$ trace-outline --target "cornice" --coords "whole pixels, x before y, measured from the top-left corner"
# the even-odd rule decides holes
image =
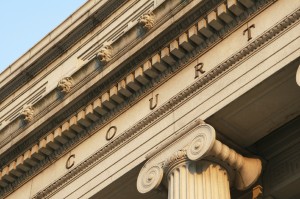
[[[37,59],[33,61],[29,66],[24,67],[25,63],[18,67],[22,67],[21,72],[15,75],[13,73],[16,71],[10,72],[9,76],[15,76],[11,80],[6,82],[5,84],[1,85],[0,96],[0,102],[1,102],[13,93],[16,89],[20,87],[30,80],[64,52],[74,45],[78,40],[91,31],[97,26],[106,18],[125,2],[127,0],[110,0],[101,6],[99,10],[92,13],[79,25],[71,31],[64,37],[58,41],[53,46]],[[1,74],[1,79],[5,80],[4,79],[4,75],[6,75],[6,70]],[[9,68],[8,70],[14,70]],[[76,13],[73,14],[76,15]]]
[[[207,86],[209,82],[221,76],[226,71],[235,67],[244,60],[251,56],[273,40],[280,36],[280,33],[283,32],[297,22],[300,16],[300,10],[296,10],[295,12],[267,31],[262,35],[252,42],[238,53],[234,55],[207,73],[204,77],[200,79],[188,88],[184,90],[154,112],[148,115],[148,116],[118,137],[113,142],[109,143],[92,156],[61,178],[42,192],[36,195],[37,198],[50,194],[54,191],[63,187],[81,174],[85,172],[104,158],[142,133],[146,129],[167,115],[171,109],[175,109],[182,103],[198,93]],[[79,137],[62,147],[61,151],[67,151],[68,148],[79,140],[100,129],[103,125],[102,120],[87,129],[87,131],[82,134],[80,139]],[[190,61],[196,59],[193,57],[188,57],[186,62],[182,63],[171,70],[167,72],[171,74],[188,64]],[[57,151],[53,156],[60,157],[64,152]],[[48,164],[52,161],[47,159],[43,164],[44,165]],[[154,85],[158,85],[159,82],[153,82]],[[104,121],[109,121],[109,117],[104,119]],[[213,41],[210,45],[215,45]],[[216,38],[216,43],[219,41]],[[25,177],[28,177],[27,173]],[[168,76],[168,74],[163,75]]]

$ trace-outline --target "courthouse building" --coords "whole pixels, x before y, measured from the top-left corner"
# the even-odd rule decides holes
[[[0,74],[0,198],[19,199],[35,198],[152,199],[300,199],[300,191],[300,0],[89,0],[61,24]]]

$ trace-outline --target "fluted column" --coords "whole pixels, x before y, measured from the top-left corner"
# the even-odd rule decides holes
[[[230,187],[234,185],[238,190],[245,190],[255,183],[261,172],[261,161],[256,158],[246,158],[236,152],[216,139],[214,130],[211,126],[200,121],[193,123],[181,132],[178,132],[172,140],[167,140],[165,144],[157,148],[148,156],[148,160],[140,172],[137,182],[137,188],[140,193],[145,193],[157,188],[164,186],[168,188],[168,199],[230,199]]]
[[[209,161],[205,161],[193,162],[189,161],[178,165],[170,170],[167,175],[168,187],[168,199],[230,199],[230,188],[228,175],[226,169],[219,165],[215,163]]]

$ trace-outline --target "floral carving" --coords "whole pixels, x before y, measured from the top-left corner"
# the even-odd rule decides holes
[[[187,151],[184,149],[180,149],[180,150],[174,153],[164,161],[163,166],[164,168],[171,167],[172,164],[175,164],[180,161],[183,161],[187,160]]]
[[[28,122],[32,121],[34,114],[34,110],[32,106],[33,105],[26,105],[28,106],[24,106],[22,111],[20,113],[24,118],[25,121]]]
[[[65,77],[58,82],[58,88],[62,91],[60,92],[66,93],[70,92],[70,91],[73,86],[73,81],[72,77]]]
[[[110,45],[106,45],[99,51],[98,56],[100,59],[100,61],[105,63],[109,62],[112,58],[112,47]]]
[[[142,15],[139,20],[139,23],[142,24],[145,29],[150,29],[154,26],[155,20],[155,16],[153,12],[149,12],[147,13]]]

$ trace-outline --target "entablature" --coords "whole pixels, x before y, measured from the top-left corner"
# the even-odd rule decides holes
[[[157,40],[154,36],[155,29],[146,33],[146,36],[152,38],[152,42],[147,43],[145,47],[141,48],[141,52],[136,54],[142,57],[135,62],[132,60],[136,59],[135,54],[131,55],[128,55],[130,61],[122,62],[124,58],[121,57],[121,61],[117,61],[120,57],[117,56],[112,58],[112,61],[108,63],[107,69],[113,72],[105,73],[111,75],[105,78],[100,82],[96,82],[100,79],[95,80],[95,84],[89,88],[92,84],[90,79],[84,79],[85,77],[75,72],[72,77],[75,81],[75,85],[79,87],[87,83],[88,83],[87,87],[72,91],[64,97],[65,100],[69,99],[81,89],[81,91],[88,89],[84,95],[81,95],[79,99],[71,102],[80,103],[75,109],[70,110],[67,114],[72,115],[76,112],[76,120],[74,120],[80,124],[76,124],[76,127],[87,128],[89,129],[89,123],[92,123],[94,117],[102,117],[102,114],[94,113],[100,107],[93,105],[100,101],[100,105],[104,105],[106,110],[113,112],[117,111],[116,106],[120,108],[124,108],[123,101],[120,100],[120,95],[129,101],[129,105],[134,103],[133,97],[137,97],[135,100],[139,99],[144,96],[142,92],[149,93],[150,88],[156,85],[161,81],[160,78],[167,77],[169,73],[176,72],[177,69],[194,59],[193,56],[205,49],[204,52],[215,44],[213,43],[219,40],[222,34],[214,29],[212,29],[213,34],[212,37],[207,37],[204,45],[194,47],[195,43],[192,43],[199,40],[186,41],[185,38],[191,38],[189,34],[194,28],[197,15],[191,20],[191,24],[187,24],[183,29],[185,32],[180,31],[173,34],[169,41],[165,40],[159,44],[161,34]],[[96,59],[89,62],[86,66],[92,67],[97,66],[101,66],[102,62]],[[215,73],[205,74],[204,82],[220,72],[222,72],[222,69],[216,70]],[[163,52],[167,52],[165,48],[169,48],[169,53],[165,60],[163,58]],[[59,112],[60,114],[70,108],[71,105],[69,105]],[[172,63],[172,59],[178,61],[178,64],[171,65],[168,62]],[[184,26],[178,22],[173,29]],[[136,74],[146,77],[146,78],[138,80]],[[103,114],[104,116],[103,122],[107,122],[108,115]],[[85,80],[78,84],[76,84],[76,79],[79,80],[81,78]],[[166,66],[166,70],[158,60],[161,59]],[[117,85],[107,84],[104,81],[118,83]],[[156,42],[156,46],[149,50],[149,46]],[[65,115],[62,119],[61,125],[65,125]],[[224,28],[228,30],[233,27],[225,25]],[[87,73],[90,77],[96,78],[97,74],[91,75]],[[130,92],[134,93],[132,97],[126,96]],[[70,124],[71,120],[69,116],[67,123]],[[89,98],[84,100],[81,98],[88,96]],[[172,32],[173,28],[170,28],[168,33]],[[242,24],[243,19],[236,25]],[[222,29],[224,36],[227,32]],[[45,130],[43,135],[47,134],[47,130]],[[137,86],[143,87],[136,90]],[[122,87],[122,83],[126,85],[126,87]],[[204,22],[208,23],[206,17]],[[198,28],[199,28],[199,21],[197,21]],[[55,129],[64,128],[61,126]],[[213,28],[213,24],[208,27]],[[161,50],[157,54],[157,49]],[[192,46],[193,50],[189,50]],[[230,60],[227,64],[231,64]],[[142,95],[140,98],[136,96]],[[136,72],[141,70],[141,73]],[[143,84],[144,80],[147,83]],[[100,84],[104,87],[99,87]]]
[[[161,5],[165,1],[160,1],[158,2],[153,0],[148,2],[138,1],[129,1],[122,6],[119,10],[110,16],[104,21],[91,33],[82,39],[66,53],[62,53],[61,57],[55,61],[43,71],[32,79],[29,84],[17,90],[14,96],[12,96],[3,102],[0,106],[1,115],[0,118],[0,130],[10,125],[10,132],[14,132],[17,127],[13,127],[10,123],[15,122],[16,118],[20,116],[20,112],[24,106],[37,104],[42,98],[55,98],[51,100],[57,100],[58,96],[53,96],[53,92],[56,88],[60,80],[70,76],[78,74],[81,76],[87,75],[92,72],[87,70],[102,70],[104,64],[91,68],[85,67],[91,60],[95,60],[95,55],[100,59],[101,51],[111,43],[114,42],[114,49],[110,50],[116,58],[117,54],[124,54],[124,47],[128,46],[133,40],[140,39],[145,33],[138,23],[142,13],[147,13]],[[181,1],[170,1],[169,9],[178,5]],[[165,10],[164,13],[158,13],[163,17],[166,12]],[[19,123],[13,126],[23,126]],[[117,41],[119,38],[122,39],[126,38],[125,40]]]
[[[67,71],[66,76],[73,77],[74,83],[72,92],[63,94],[56,88],[59,81],[65,77],[60,78],[59,69],[56,74],[49,76],[50,80],[49,81],[54,81],[48,89],[48,94],[46,91],[45,84],[49,84],[48,80],[42,85],[36,93],[40,94],[45,91],[45,95],[41,100],[41,96],[34,96],[28,99],[33,100],[34,104],[27,100],[29,104],[33,105],[35,118],[29,123],[24,122],[19,113],[25,104],[23,104],[14,111],[16,115],[9,119],[14,120],[8,125],[2,127],[2,140],[0,153],[3,153],[6,149],[5,144],[12,140],[18,141],[19,139],[15,140],[14,138],[22,134],[21,137],[25,137],[28,133],[24,133],[32,130],[41,132],[37,126],[33,125],[36,121],[42,118],[44,124],[49,131],[51,127],[48,123],[48,118],[46,114],[55,107],[60,104],[60,108],[56,108],[53,114],[60,114],[63,107],[67,108],[68,101],[76,105],[77,109],[84,106],[88,102],[78,98],[82,93],[86,92],[87,87],[86,84],[93,85],[90,89],[98,87],[96,93],[103,92],[103,89],[110,89],[112,82],[117,82],[116,74],[118,73],[119,79],[128,75],[133,68],[146,58],[150,56],[158,47],[151,44],[150,43],[145,46],[139,42],[146,36],[144,35],[154,31],[145,32],[140,36],[141,26],[136,23],[133,27],[135,30],[133,38],[129,39],[128,37],[132,35],[132,31],[122,37],[113,44],[114,53],[113,59],[109,63],[99,62],[99,56],[93,57],[93,60],[86,60],[82,62],[82,67],[72,71],[67,70],[68,65],[64,64],[62,74],[65,69]],[[161,15],[163,21],[166,14],[170,17],[180,9],[181,9],[187,4],[184,1],[179,8],[178,5],[181,1],[170,1],[175,11],[170,13],[163,9]],[[165,33],[165,37],[169,37],[169,40],[179,34],[178,30],[171,36]],[[159,24],[158,17],[154,35],[159,35],[161,30],[156,30]],[[129,49],[133,46],[135,46],[131,54],[126,53],[126,48]],[[143,48],[144,53],[137,55],[133,54],[137,52]],[[156,39],[156,45],[160,45],[163,43]],[[75,112],[69,110],[64,114],[71,114]],[[132,59],[129,67],[128,61],[128,58]],[[57,126],[58,117],[53,125]],[[147,42],[153,42],[148,37]],[[200,1],[193,4],[196,5],[203,1]],[[97,34],[101,33],[101,26]],[[217,1],[209,4],[215,5]],[[149,48],[147,49],[151,45],[151,53]],[[94,98],[98,94],[93,94]],[[172,24],[169,20],[168,25]],[[87,99],[91,101],[92,97]],[[62,103],[63,101],[67,101],[67,103]],[[167,9],[171,9],[170,5]],[[89,80],[93,79],[93,83]],[[102,84],[102,88],[98,86]],[[75,100],[74,103],[70,101]],[[191,5],[189,9],[192,9]],[[93,38],[97,38],[94,35]],[[93,41],[90,45],[96,41]],[[121,68],[123,71],[119,71]],[[122,69],[124,66],[127,67]]]

